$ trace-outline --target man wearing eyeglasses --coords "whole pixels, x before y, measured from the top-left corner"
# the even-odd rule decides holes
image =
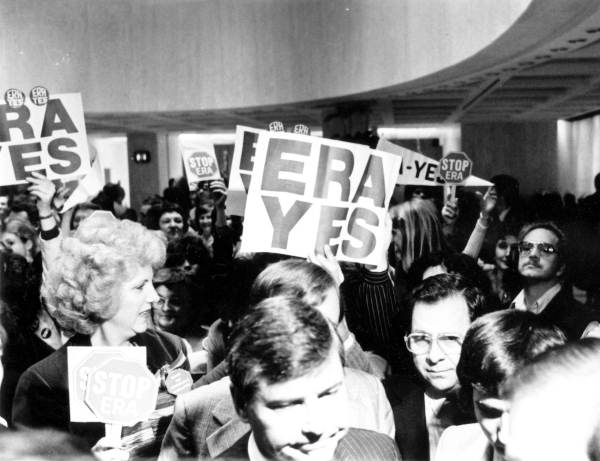
[[[469,285],[465,279],[456,274],[440,274],[426,279],[413,291],[411,302],[410,328],[405,337],[406,346],[412,355],[417,377],[413,380],[406,376],[392,375],[383,383],[393,411],[396,429],[395,438],[403,458],[420,461],[429,461],[434,459],[437,443],[442,432],[447,426],[474,422],[474,416],[465,414],[458,405],[456,392],[458,385],[456,370],[465,334],[476,312],[482,312],[484,297],[478,288]]]
[[[551,222],[537,222],[525,226],[519,234],[519,250],[518,269],[523,281],[523,289],[515,298],[511,306],[519,310],[526,310],[541,316],[548,321],[560,327],[571,341],[594,333],[600,328],[600,317],[591,310],[574,300],[570,288],[563,285],[563,279],[566,269],[566,237],[559,227]]]

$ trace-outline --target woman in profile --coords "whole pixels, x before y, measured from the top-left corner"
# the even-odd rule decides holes
[[[175,396],[168,393],[165,387],[166,375],[176,369],[189,369],[182,339],[169,333],[148,329],[151,324],[151,305],[159,299],[152,283],[154,270],[162,266],[165,258],[165,245],[159,236],[136,223],[126,220],[120,221],[107,212],[97,211],[81,223],[74,235],[62,241],[60,255],[53,261],[42,287],[42,292],[51,314],[70,339],[60,348],[45,359],[30,367],[19,379],[13,406],[13,422],[16,427],[51,428],[71,433],[85,439],[91,447],[104,435],[104,423],[70,423],[67,354],[68,346],[146,346],[148,368],[161,384],[155,411],[148,420],[123,428],[121,439],[122,447],[132,455],[153,456],[158,453],[163,432],[172,414],[172,407]]]

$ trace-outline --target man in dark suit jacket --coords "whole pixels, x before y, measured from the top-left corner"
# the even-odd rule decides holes
[[[348,428],[347,408],[348,404],[343,369],[339,352],[340,346],[322,314],[297,298],[276,297],[263,300],[244,317],[233,332],[229,363],[231,385],[230,389],[237,416],[233,418],[221,399],[215,398],[212,413],[215,417],[222,413],[220,424],[206,420],[206,424],[221,425],[223,430],[216,430],[207,441],[209,455],[215,459],[293,459],[298,458],[360,460],[364,459],[393,460],[399,459],[397,448],[390,437],[369,430]]]
[[[406,376],[391,376],[383,382],[393,411],[396,429],[395,438],[403,458],[412,461],[432,461],[441,432],[448,426],[473,422],[475,417],[464,412],[458,404],[457,393],[458,381],[456,370],[463,338],[476,313],[482,310],[484,299],[482,293],[458,275],[441,274],[425,279],[421,285],[413,291],[410,304],[411,312],[410,330],[405,337],[406,345],[412,355],[417,377],[413,379]]]
[[[566,270],[565,255],[566,251],[566,237],[559,227],[551,222],[539,222],[526,225],[519,233],[519,257],[518,268],[524,284],[524,289],[514,298],[513,307],[517,309],[530,311],[561,328],[570,340],[576,340],[600,328],[600,316],[592,310],[574,300],[569,287],[563,286],[562,278]]]

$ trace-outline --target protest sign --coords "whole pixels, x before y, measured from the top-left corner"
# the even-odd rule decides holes
[[[228,188],[227,207],[227,211],[229,215],[243,216],[246,205],[246,198],[253,169],[255,151],[258,134],[264,131],[258,129],[242,126],[237,126],[234,150],[232,158],[231,169]]]
[[[179,146],[186,174],[186,176],[190,190],[196,190],[199,182],[222,178],[221,177],[213,143],[204,140],[194,139],[190,139],[182,140],[180,136],[180,142]]]
[[[329,245],[336,259],[376,265],[386,240],[384,225],[387,209],[402,160],[399,156],[371,149],[366,146],[292,133],[259,131],[254,153],[252,176],[248,191],[241,251],[251,252],[264,251],[305,257],[314,250],[321,250],[324,245]]]
[[[126,425],[130,426],[140,421],[147,420],[155,409],[158,392],[158,381],[144,364],[129,359],[113,357],[98,365],[89,372],[86,387],[84,401],[98,419],[105,423]]]
[[[473,163],[464,152],[450,152],[443,157],[440,161],[439,168],[439,176],[447,183],[454,184],[458,184],[466,180],[471,174]]]
[[[444,192],[444,200],[454,200],[456,195],[456,185],[462,183],[470,177],[473,163],[464,152],[451,152],[447,154],[440,160],[438,172],[439,176],[446,184]]]
[[[104,363],[109,359],[117,358],[135,362],[146,367],[146,347],[112,347],[72,346],[67,348],[69,395],[70,419],[73,422],[103,422],[92,410],[85,401],[86,393],[90,374],[100,365]]]
[[[82,103],[80,93],[51,95],[44,105],[39,102],[44,100],[36,97],[36,103],[26,97],[23,105],[11,107],[7,104],[0,104],[0,185],[9,185],[26,183],[25,178],[37,171],[52,180],[72,178],[85,175],[90,170],[90,163]]]
[[[376,148],[379,150],[400,155],[403,159],[399,174],[396,183],[402,185],[442,186],[446,184],[444,180],[438,175],[439,165],[439,161],[430,158],[422,154],[418,153],[397,145],[381,137]],[[461,186],[492,186],[492,183],[472,175],[470,175],[457,184]]]
[[[80,179],[72,192],[68,197],[60,211],[64,213],[77,205],[88,201],[99,193],[102,189],[104,185],[103,169],[99,158],[97,155],[92,164],[91,169],[86,176]]]

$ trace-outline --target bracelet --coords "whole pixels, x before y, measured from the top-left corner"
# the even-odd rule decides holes
[[[485,218],[480,212],[480,216],[478,220],[477,221],[476,225],[480,226],[481,228],[486,229],[489,227],[489,222],[490,222],[489,218]],[[486,221],[485,225],[484,222],[482,221]]]
[[[39,219],[41,220],[50,218],[54,218],[54,214],[50,213],[52,214],[41,216],[40,214]]]

